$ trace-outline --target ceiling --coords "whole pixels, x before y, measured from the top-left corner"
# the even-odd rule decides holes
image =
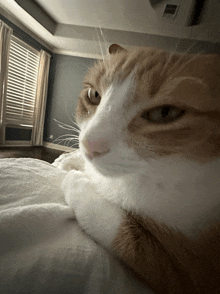
[[[117,43],[127,46],[141,46],[147,44],[150,39],[154,38],[151,36],[163,36],[177,38],[183,38],[196,40],[204,40],[214,42],[220,42],[220,20],[219,16],[220,12],[220,0],[214,0],[199,1],[191,0],[174,0],[170,1],[162,0],[151,0],[154,4],[158,2],[158,5],[151,6],[150,0],[0,0],[0,13],[6,12],[9,17],[13,18],[23,26],[44,41],[48,46],[52,47],[54,52],[61,53],[99,57],[101,54],[103,44]],[[200,20],[200,24],[193,26],[189,26],[189,22],[192,12],[193,4],[205,2]],[[178,4],[178,9],[175,17],[164,15],[164,9],[167,3]]]
[[[112,29],[117,30],[133,31],[142,32],[154,15],[154,11],[149,1],[137,0],[92,0],[43,0],[35,0],[56,22],[61,24],[83,26]]]
[[[61,26],[65,26],[69,28],[73,26],[92,28],[98,28],[114,30],[135,32],[144,33],[151,27],[155,27],[157,21],[154,10],[151,5],[150,1],[146,0],[99,0],[41,0],[15,0],[16,3],[32,16],[54,35],[56,36],[57,28]]]

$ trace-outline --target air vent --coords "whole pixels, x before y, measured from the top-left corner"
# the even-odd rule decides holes
[[[169,4],[168,3],[165,7],[164,11],[163,16],[170,16],[175,17],[176,14],[179,7],[179,5]]]
[[[199,24],[201,21],[204,10],[205,4],[207,0],[150,0],[150,3],[160,21],[163,21],[164,24],[178,26],[190,26]]]

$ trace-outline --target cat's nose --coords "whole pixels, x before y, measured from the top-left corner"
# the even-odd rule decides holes
[[[91,140],[84,139],[82,142],[83,145],[86,151],[87,156],[91,159],[104,155],[110,151],[109,147],[109,143],[108,141],[103,139],[99,139],[94,141],[89,141]]]

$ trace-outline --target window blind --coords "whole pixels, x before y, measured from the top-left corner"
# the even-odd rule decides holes
[[[38,75],[40,56],[40,52],[33,48],[16,37],[12,36],[9,56],[8,77],[7,81],[6,98],[6,125],[20,126],[33,127],[34,111],[37,86]]]

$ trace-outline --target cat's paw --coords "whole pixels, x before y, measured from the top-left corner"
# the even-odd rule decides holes
[[[91,196],[91,193],[95,193],[94,189],[89,179],[83,172],[75,170],[71,170],[66,176],[62,184],[62,188],[64,192],[66,201],[69,206],[75,211],[81,206],[86,203]]]
[[[117,233],[119,227],[126,213],[119,207],[107,200],[97,193],[96,188],[87,176],[83,172],[77,171],[70,171],[66,176],[63,182],[62,186],[65,196],[66,201],[73,210],[78,223],[84,231],[100,244],[109,249],[111,249],[111,245]]]
[[[84,168],[84,161],[81,155],[81,154],[80,150],[78,150],[73,152],[61,154],[52,164],[53,166],[57,167],[57,168],[65,171],[78,170],[83,170]]]

